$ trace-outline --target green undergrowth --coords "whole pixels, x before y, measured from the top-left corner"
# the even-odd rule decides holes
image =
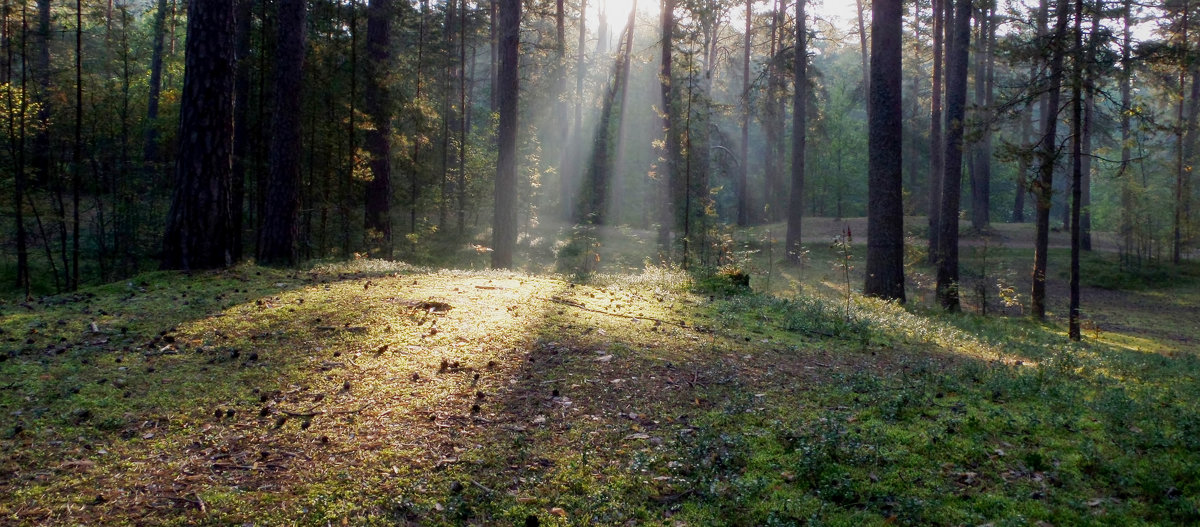
[[[502,272],[429,270],[373,259],[287,271],[252,267],[189,275],[159,272],[73,294],[0,304],[0,524],[521,525],[533,517],[542,525],[1147,525],[1200,523],[1200,360],[1193,352],[1140,352],[1115,336],[1068,345],[1059,326],[969,314],[948,315],[808,286],[777,296],[750,291],[732,267],[707,276],[654,267],[636,274],[536,275]]]

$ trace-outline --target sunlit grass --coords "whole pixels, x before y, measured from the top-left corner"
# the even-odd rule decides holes
[[[784,524],[814,520],[822,524],[1185,523],[1198,519],[1199,358],[1149,336],[1103,331],[1083,345],[1066,344],[1060,325],[907,307],[845,294],[817,249],[806,271],[775,265],[779,297],[735,289],[728,295],[697,288],[713,281],[672,267],[649,265],[642,273],[598,272],[582,276],[430,270],[368,259],[289,272],[246,266],[220,273],[157,273],[34,304],[1,306],[0,336],[13,346],[0,366],[0,409],[11,421],[0,429],[0,519],[13,524],[445,524],[521,524],[531,514],[548,524]]]

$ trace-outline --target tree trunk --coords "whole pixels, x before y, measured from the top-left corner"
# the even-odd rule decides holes
[[[389,259],[392,254],[392,237],[390,207],[392,188],[390,146],[392,105],[386,78],[390,70],[391,20],[393,13],[393,0],[370,0],[368,4],[367,23],[367,65],[364,110],[372,125],[366,132],[365,141],[372,178],[366,189],[364,226],[369,247],[374,253]]]
[[[1097,48],[1097,41],[1101,27],[1103,14],[1098,5],[1094,7],[1091,29],[1091,42],[1086,52],[1084,78],[1085,101],[1083,109],[1082,140],[1081,215],[1079,219],[1080,227],[1080,250],[1087,251],[1092,251],[1091,222],[1091,193],[1092,139],[1094,126],[1096,83],[1095,57]]]
[[[1084,105],[1083,96],[1084,70],[1089,66],[1084,62],[1082,31],[1082,20],[1083,0],[1075,0],[1074,5],[1074,66],[1072,74],[1072,182],[1070,244],[1069,326],[1068,335],[1071,341],[1081,341],[1080,320],[1080,220],[1082,196],[1081,188],[1083,169],[1083,109]]]
[[[870,71],[869,137],[868,244],[866,278],[863,291],[865,295],[905,302],[902,167],[902,136],[901,85],[902,73],[901,42],[903,6],[901,0],[874,0],[872,7],[872,27]]]
[[[37,0],[37,27],[33,39],[36,67],[32,69],[38,86],[33,95],[38,109],[36,116],[37,124],[32,141],[31,163],[35,181],[42,184],[47,184],[52,176],[52,159],[50,134],[51,98],[51,67],[49,46],[51,18],[50,0]]]
[[[254,0],[237,0],[237,18],[235,32],[235,63],[236,67],[235,92],[232,192],[233,255],[235,261],[240,260],[243,256],[245,183],[248,173],[247,166],[250,161],[251,136],[249,119],[251,106],[250,101],[252,62],[250,62],[252,18]]]
[[[499,116],[497,168],[494,193],[495,197],[493,229],[493,249],[491,263],[493,268],[510,268],[513,264],[513,255],[517,232],[517,207],[516,198],[517,176],[517,152],[519,77],[519,57],[521,0],[499,0],[499,45],[500,61],[497,79]]]
[[[780,0],[775,0],[771,24],[770,52],[768,65],[766,93],[764,99],[764,128],[766,139],[766,153],[764,163],[764,199],[765,211],[764,220],[769,223],[780,219],[780,212],[784,204],[784,187],[782,178],[783,138],[783,113],[781,88],[782,78],[778,62],[781,49],[782,29]]]
[[[863,0],[855,0],[860,48],[862,72],[862,91],[865,101],[865,107],[868,114],[868,120],[871,109],[871,90],[870,83],[871,75],[869,55],[873,50],[869,49],[868,34],[864,14],[864,9]],[[872,35],[874,30],[874,13],[873,4],[868,9],[872,9]]]
[[[930,172],[928,198],[928,261],[932,264],[936,264],[938,247],[937,240],[939,225],[941,178],[944,171],[944,140],[942,130],[942,102],[943,58],[945,54],[946,43],[943,35],[948,33],[945,22],[953,12],[952,0],[932,0],[934,12],[933,29],[933,62],[931,102],[930,159]]]
[[[1133,180],[1131,167],[1131,120],[1130,111],[1132,107],[1131,91],[1132,66],[1132,0],[1124,0],[1122,8],[1123,21],[1121,55],[1121,71],[1119,80],[1120,102],[1120,121],[1121,155],[1117,178],[1120,186],[1120,216],[1118,228],[1118,235],[1121,246],[1120,250],[1123,262],[1126,266],[1132,261],[1131,254],[1134,246],[1133,233]]]
[[[21,97],[18,110],[14,110],[13,90],[7,90],[8,136],[14,165],[14,214],[17,254],[16,286],[24,295],[27,300],[30,296],[30,274],[28,252],[28,236],[25,225],[24,208],[26,177],[25,155],[26,151],[26,121],[28,98],[24,96],[26,92],[27,67],[21,69],[20,88]],[[3,8],[3,41],[5,45],[5,61],[4,82],[11,83],[13,59],[12,36],[9,31],[10,4],[6,1]],[[22,34],[22,64],[25,60],[25,6],[22,2],[21,12]],[[19,126],[14,122],[19,121]]]
[[[660,183],[661,195],[666,197],[667,203],[660,208],[659,215],[658,244],[662,253],[668,254],[670,250],[671,234],[678,200],[674,199],[675,162],[677,158],[678,143],[672,130],[673,99],[672,92],[672,70],[675,0],[663,0],[661,18],[661,52],[659,76],[660,84],[662,129],[665,137],[664,152],[657,168]]]
[[[994,15],[991,7],[983,6],[980,11],[979,53],[976,60],[975,95],[975,102],[979,109],[978,118],[982,127],[979,143],[975,146],[971,181],[972,185],[972,195],[971,216],[973,229],[979,232],[985,231],[990,223],[989,205],[992,149],[991,112],[992,89],[989,71],[994,71],[992,47],[995,38]]]
[[[945,149],[945,164],[942,181],[936,279],[936,292],[939,303],[945,310],[954,311],[960,310],[958,247],[964,124],[967,78],[969,63],[971,0],[959,0],[954,8],[952,28],[948,26],[946,106],[947,131]]]
[[[1044,131],[1039,147],[1039,176],[1037,181],[1033,182],[1033,190],[1037,199],[1036,203],[1035,250],[1031,298],[1031,316],[1038,320],[1045,320],[1045,294],[1048,239],[1051,203],[1053,190],[1053,176],[1057,154],[1057,127],[1061,88],[1063,77],[1063,65],[1066,43],[1066,33],[1069,10],[1063,1],[1057,8],[1057,19],[1053,36],[1050,44],[1052,53],[1049,67],[1050,77],[1048,85],[1047,111],[1043,116]]]
[[[179,149],[176,165],[175,189],[164,238],[161,268],[186,270],[225,267],[233,263],[231,194],[232,128],[234,69],[234,6],[226,0],[193,0],[188,3],[188,36],[185,54],[185,76],[180,108]]]
[[[153,41],[150,71],[146,126],[144,134],[143,159],[149,169],[159,161],[157,123],[161,90],[166,16],[168,11],[167,0],[158,0],[153,25]]]
[[[745,25],[743,40],[743,63],[741,95],[740,101],[742,105],[741,124],[741,140],[739,154],[739,161],[740,165],[735,186],[737,197],[737,225],[743,227],[749,225],[748,195],[747,197],[749,164],[748,156],[749,142],[750,98],[750,71],[752,36],[752,10],[755,0],[746,0]]]
[[[793,262],[800,262],[802,257],[802,231],[801,227],[803,215],[805,175],[805,157],[807,122],[807,61],[808,57],[805,9],[806,0],[796,0],[796,43],[793,72],[794,76],[791,185],[787,218],[787,227],[785,249],[788,259]],[[896,125],[899,125],[899,82],[897,78],[896,92]],[[897,47],[895,60],[899,61],[899,28],[896,28]],[[903,285],[901,285],[901,299],[903,296]],[[875,0],[879,4],[887,0]],[[900,152],[896,152],[897,162]],[[896,130],[898,140],[899,130]]]
[[[278,0],[275,84],[275,102],[267,190],[267,199],[263,225],[257,248],[257,261],[264,265],[295,266],[299,260],[299,224],[302,144],[302,106],[303,70],[305,50],[305,0]]]
[[[83,144],[82,135],[83,100],[82,77],[82,0],[76,0],[75,63],[75,94],[74,125],[74,143],[72,149],[72,231],[72,256],[70,290],[77,290],[80,284],[80,226],[81,174],[83,166],[82,153]]]

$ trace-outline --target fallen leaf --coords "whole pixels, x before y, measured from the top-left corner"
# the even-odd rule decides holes
[[[651,438],[648,434],[642,433],[634,433],[636,434],[631,434],[625,437],[626,440],[643,440]]]
[[[567,516],[565,510],[559,507],[552,507],[549,512],[554,515],[558,516],[562,518],[566,518]]]

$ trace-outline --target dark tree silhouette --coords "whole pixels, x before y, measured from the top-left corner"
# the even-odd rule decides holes
[[[791,186],[788,208],[786,240],[785,249],[789,260],[798,262],[801,258],[801,227],[803,215],[805,175],[805,156],[807,121],[807,64],[808,60],[807,41],[807,32],[805,20],[805,0],[797,0],[796,11],[796,45],[794,57],[793,124],[792,147]],[[897,80],[897,123],[899,123],[899,81]],[[899,61],[899,51],[897,47],[896,60]],[[899,77],[899,69],[897,65],[897,78]],[[901,298],[903,289],[901,285]]]
[[[954,311],[959,309],[958,235],[963,147],[963,141],[967,78],[969,59],[971,0],[958,0],[953,8],[953,23],[947,29],[948,40],[947,45],[946,115],[945,162],[942,178],[941,200],[939,218],[938,250],[935,258],[936,268],[936,292],[939,302],[945,309]]]
[[[491,263],[493,268],[508,268],[512,266],[517,227],[516,186],[516,162],[517,118],[519,87],[519,77],[518,73],[521,0],[499,0],[499,48],[500,62],[497,74],[498,105],[499,111],[498,148],[493,229],[493,249]]]
[[[192,0],[188,5],[188,36],[185,52],[185,75],[180,107],[179,150],[176,163],[174,192],[164,237],[161,267],[165,269],[200,269],[225,267],[233,263],[231,208],[231,159],[234,64],[234,5],[227,0]]]
[[[869,137],[868,246],[864,294],[903,302],[905,298],[903,265],[904,251],[902,188],[901,40],[902,20],[902,2],[898,0],[875,0],[872,5],[872,27],[870,73]]]
[[[265,213],[257,247],[257,261],[265,265],[295,265],[299,259],[298,251],[301,171],[302,83],[305,48],[305,0],[280,0],[278,4],[277,39],[275,81],[275,108],[273,120]]]
[[[368,153],[372,178],[367,187],[365,201],[365,227],[368,238],[377,236],[380,243],[378,250],[385,257],[391,257],[392,237],[390,210],[391,192],[390,137],[391,133],[391,101],[386,79],[389,69],[391,21],[393,10],[393,0],[370,0],[368,4],[367,21],[367,68],[364,110],[372,126],[365,134],[365,146]]]
[[[1065,1],[1056,5],[1057,13],[1055,28],[1051,42],[1051,61],[1049,67],[1050,78],[1046,89],[1048,93],[1046,107],[1048,111],[1043,114],[1043,132],[1039,147],[1038,179],[1031,184],[1036,200],[1035,248],[1031,298],[1031,316],[1039,320],[1045,319],[1045,295],[1050,211],[1052,200],[1054,167],[1058,155],[1057,132],[1058,115],[1060,108],[1060,91],[1063,80],[1063,65],[1066,43],[1066,34],[1069,10]]]

